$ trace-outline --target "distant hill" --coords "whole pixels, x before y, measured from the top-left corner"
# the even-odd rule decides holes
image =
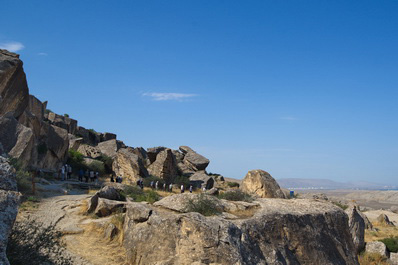
[[[315,179],[293,178],[284,178],[280,179],[277,179],[277,181],[281,187],[289,189],[367,189],[371,190],[390,189],[397,189],[397,186],[388,186],[380,184],[361,181],[359,182],[339,182],[327,179]]]

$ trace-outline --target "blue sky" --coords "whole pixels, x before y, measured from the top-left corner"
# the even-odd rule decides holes
[[[242,178],[248,170],[260,168],[269,171],[275,178],[326,178],[338,181],[368,181],[397,185],[398,169],[398,125],[397,121],[398,109],[398,2],[394,1],[164,1],[14,1],[4,0],[0,20],[0,47],[7,47],[20,53],[25,65],[30,91],[40,99],[49,101],[49,108],[60,114],[67,113],[85,127],[117,133],[119,139],[134,147],[166,146],[176,148],[181,145],[188,145],[211,160],[209,171],[220,173],[227,177]]]

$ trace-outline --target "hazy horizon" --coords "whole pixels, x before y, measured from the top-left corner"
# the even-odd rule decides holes
[[[207,171],[241,180],[250,169],[264,169],[276,178],[311,178],[328,179],[341,182],[360,181],[396,185],[398,148],[397,134],[398,94],[397,56],[398,36],[398,2],[386,1],[306,1],[304,6],[302,2],[286,1],[120,1],[116,2],[96,1],[43,1],[6,1],[2,5],[0,47],[21,54],[31,94],[43,101],[49,100],[48,108],[59,114],[67,113],[84,127],[103,132],[113,132],[129,146],[138,147],[166,146],[177,150],[179,145],[187,145],[211,160]]]

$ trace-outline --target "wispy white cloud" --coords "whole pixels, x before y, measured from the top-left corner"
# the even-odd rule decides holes
[[[290,121],[295,120],[299,120],[295,117],[289,116],[283,116],[285,117],[280,117],[281,120],[292,120]]]
[[[199,95],[193,94],[175,93],[158,93],[154,92],[156,93],[144,93],[141,95],[149,97],[153,100],[156,101],[182,101]]]
[[[4,42],[0,43],[0,49],[5,49],[11,52],[16,52],[21,50],[25,47],[22,43],[18,42],[10,41],[12,42]]]
[[[36,55],[43,56],[48,56],[48,54],[44,52],[41,52]]]

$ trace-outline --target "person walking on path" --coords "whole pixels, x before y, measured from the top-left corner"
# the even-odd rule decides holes
[[[89,170],[87,169],[85,173],[85,180],[88,184],[89,178]]]
[[[166,189],[166,183],[164,183],[163,186],[163,190],[165,193]]]
[[[65,179],[65,166],[62,166],[61,169],[61,180],[64,181]]]
[[[84,171],[85,170],[81,169],[79,171],[78,177],[80,182],[84,181],[83,180]]]
[[[68,166],[68,178],[71,179],[72,177],[72,168],[69,164]]]
[[[160,181],[156,181],[155,185],[155,189],[158,190],[159,182]]]
[[[169,192],[172,192],[173,186],[173,184],[171,182],[169,185]]]
[[[94,182],[94,180],[95,176],[94,171],[90,171],[90,182]]]
[[[95,174],[95,185],[98,185],[99,178],[99,174],[98,170]]]
[[[184,193],[185,189],[183,183],[181,186],[181,193]]]
[[[189,190],[190,193],[192,193],[193,189],[193,187],[194,186],[190,185]]]

